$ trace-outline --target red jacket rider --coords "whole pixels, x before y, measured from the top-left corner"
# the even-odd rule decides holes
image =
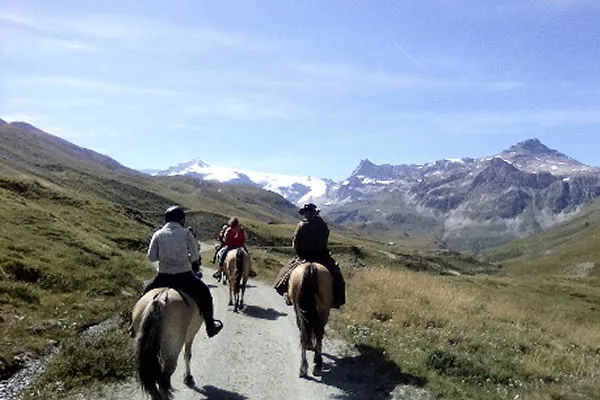
[[[226,230],[225,235],[225,239],[224,241],[226,246],[230,249],[238,247],[241,247],[245,245],[245,232],[243,226],[237,225],[239,226],[231,226]]]

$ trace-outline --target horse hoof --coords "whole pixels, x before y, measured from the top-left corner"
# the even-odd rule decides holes
[[[195,382],[193,376],[191,375],[184,377],[184,382],[186,386],[190,387],[195,386]]]
[[[232,301],[229,301],[228,305],[230,306],[234,305]]]
[[[303,361],[301,364],[299,372],[299,377],[303,378],[306,377],[307,377],[307,371],[308,367],[307,363]]]
[[[321,376],[322,372],[322,368],[319,366],[320,367],[315,366],[313,370],[313,376]]]

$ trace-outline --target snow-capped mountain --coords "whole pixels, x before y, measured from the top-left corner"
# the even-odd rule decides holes
[[[329,189],[325,204],[332,206],[350,203],[359,200],[368,200],[378,193],[384,191],[403,191],[408,197],[426,188],[436,188],[452,186],[457,188],[468,186],[479,173],[500,160],[524,173],[537,174],[549,174],[557,179],[580,175],[588,173],[599,173],[600,169],[586,165],[544,145],[537,139],[531,139],[519,143],[494,156],[477,159],[472,158],[446,159],[420,165],[392,165],[388,164],[376,165],[367,159],[361,160],[358,166],[347,180],[334,184]]]
[[[329,179],[268,173],[218,166],[210,166],[197,159],[156,173],[160,175],[191,175],[202,179],[222,182],[252,184],[277,193],[293,203],[300,204],[311,201],[317,203],[329,219],[338,224],[354,225],[362,229],[401,231],[436,236],[454,247],[476,249],[534,233],[572,217],[586,204],[600,196],[600,169],[588,166],[544,145],[537,138],[518,143],[495,156],[480,158],[445,159],[420,165],[377,165],[366,159],[362,160],[349,177],[341,182]]]
[[[151,175],[183,175],[194,176],[204,180],[216,181],[224,183],[251,184],[276,193],[287,199],[289,201],[296,204],[302,204],[308,202],[320,202],[324,199],[328,187],[334,182],[331,180],[318,178],[307,176],[299,176],[261,172],[243,169],[218,166],[212,166],[200,160],[193,160],[167,169],[163,171],[152,171]]]
[[[537,232],[574,216],[582,206],[600,196],[600,169],[586,165],[544,145],[536,138],[516,144],[498,155],[477,159],[469,158],[440,160],[422,165],[377,165],[364,159],[349,178],[331,188],[324,209],[335,222],[365,227],[375,226],[379,229],[399,230],[421,234],[434,234],[454,247],[476,249]]]

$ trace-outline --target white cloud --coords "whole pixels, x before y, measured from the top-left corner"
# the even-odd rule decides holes
[[[113,14],[75,15],[62,16],[49,14],[50,15],[21,14],[0,12],[0,21],[9,22],[11,29],[11,39],[19,41],[31,40],[36,36],[39,41],[49,41],[74,50],[97,50],[99,46],[104,47],[127,46],[133,48],[164,49],[193,48],[195,52],[210,49],[229,49],[239,51],[261,52],[270,51],[279,45],[277,40],[262,38],[200,26],[188,26],[169,23],[155,19]]]

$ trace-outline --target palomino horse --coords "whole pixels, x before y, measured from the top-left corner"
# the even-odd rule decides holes
[[[242,247],[229,251],[224,262],[224,273],[229,284],[229,305],[234,305],[234,313],[244,308],[244,298],[246,287],[252,264],[250,257]]]
[[[298,327],[300,331],[301,353],[301,363],[299,377],[306,377],[308,365],[306,357],[306,350],[314,350],[314,364],[313,375],[317,376],[321,374],[322,366],[322,341],[329,314],[333,301],[333,277],[326,267],[318,263],[306,262],[295,268],[290,275],[288,294],[293,303]]]
[[[133,328],[136,338],[137,366],[138,376],[143,390],[150,395],[152,400],[165,400],[172,399],[172,389],[170,379],[176,368],[179,355],[184,344],[185,348],[184,358],[186,365],[184,381],[189,387],[195,383],[190,371],[191,349],[193,340],[203,321],[195,301],[186,294],[173,289],[165,288],[158,288],[148,292],[136,303],[132,314]]]

